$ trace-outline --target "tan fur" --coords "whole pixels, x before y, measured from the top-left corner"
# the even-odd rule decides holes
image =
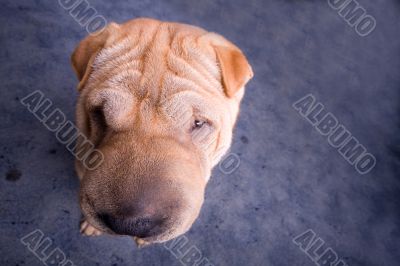
[[[77,107],[77,122],[80,129],[104,155],[104,162],[94,170],[86,170],[79,160],[75,164],[81,181],[80,202],[86,220],[82,230],[88,234],[113,233],[98,218],[99,212],[121,217],[140,215],[148,217],[162,217],[163,223],[156,235],[136,239],[138,243],[162,242],[182,234],[188,230],[198,215],[203,201],[205,187],[213,168],[231,145],[232,131],[244,92],[244,86],[253,74],[251,68],[242,52],[234,45],[221,36],[190,25],[158,21],[151,19],[136,19],[120,25],[112,23],[101,33],[88,37],[79,44],[72,56],[72,63],[80,82],[78,88],[80,92]],[[194,120],[208,121],[201,129],[193,129]]]

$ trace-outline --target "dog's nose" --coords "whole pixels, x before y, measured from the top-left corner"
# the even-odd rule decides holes
[[[124,235],[129,235],[138,237],[143,238],[155,235],[159,233],[162,229],[162,225],[165,219],[161,219],[152,217],[148,218],[142,217],[144,218],[130,217],[118,217],[111,215],[107,214],[103,214],[98,216],[108,228],[117,234]]]

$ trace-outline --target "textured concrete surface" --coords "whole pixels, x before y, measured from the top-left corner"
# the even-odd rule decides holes
[[[249,84],[236,130],[232,151],[240,155],[241,165],[233,174],[225,175],[216,168],[207,189],[206,200],[199,218],[186,236],[190,246],[195,246],[215,265],[316,265],[291,239],[310,228],[349,265],[400,266],[400,134],[399,130],[400,70],[400,3],[394,0],[359,0],[360,4],[377,20],[376,29],[367,37],[360,37],[325,1],[241,0],[106,1],[89,0],[90,4],[109,21],[122,22],[132,18],[145,16],[194,24],[225,35],[243,49],[254,69],[255,77]],[[0,265],[45,265],[20,242],[20,238],[38,228],[76,265],[182,265],[162,244],[139,250],[128,237],[108,237],[88,238],[80,236],[78,229],[80,214],[77,197],[78,183],[73,166],[73,157],[56,139],[18,100],[36,89],[42,90],[70,119],[74,119],[77,81],[69,64],[69,58],[74,46],[88,33],[55,1],[2,0],[0,11],[1,44],[0,153]],[[367,175],[360,175],[292,106],[294,101],[311,92],[377,159],[376,167]]]

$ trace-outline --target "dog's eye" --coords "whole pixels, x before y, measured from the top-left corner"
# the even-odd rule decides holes
[[[94,144],[97,145],[100,143],[101,139],[103,139],[106,133],[108,126],[107,128],[107,123],[104,114],[103,109],[100,105],[99,107],[95,107],[91,110],[90,111],[90,121],[91,121],[89,125],[90,127],[90,135],[92,136]]]
[[[193,127],[193,129],[197,129],[203,127],[203,126],[206,122],[202,120],[194,120]]]
[[[104,114],[102,107],[96,107],[92,110],[91,114],[93,121],[101,127],[103,128],[101,129],[105,129],[107,125],[106,122]]]

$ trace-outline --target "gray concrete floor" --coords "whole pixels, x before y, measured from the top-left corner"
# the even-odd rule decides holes
[[[227,175],[215,168],[207,189],[205,202],[200,217],[186,236],[189,242],[184,248],[197,247],[213,265],[316,265],[294,242],[293,238],[310,229],[325,242],[323,250],[329,247],[349,265],[400,265],[400,183],[399,178],[400,136],[399,132],[400,44],[400,2],[393,0],[359,0],[360,5],[376,20],[376,28],[369,36],[361,37],[326,1],[240,0],[107,1],[87,0],[108,21],[122,22],[129,19],[143,16],[190,23],[221,33],[243,49],[254,69],[255,77],[248,85],[231,150],[240,156],[241,165],[234,173]],[[80,214],[77,197],[78,181],[73,166],[73,157],[56,139],[18,100],[38,88],[73,121],[77,81],[68,61],[75,44],[88,33],[55,1],[2,0],[0,10],[1,46],[0,152],[0,265],[45,265],[19,240],[37,228],[76,265],[182,265],[181,257],[176,258],[163,244],[139,250],[128,237],[109,237],[87,238],[80,235],[78,229]],[[333,148],[323,136],[292,107],[292,103],[311,92],[376,158],[377,164],[369,174],[361,175]]]

